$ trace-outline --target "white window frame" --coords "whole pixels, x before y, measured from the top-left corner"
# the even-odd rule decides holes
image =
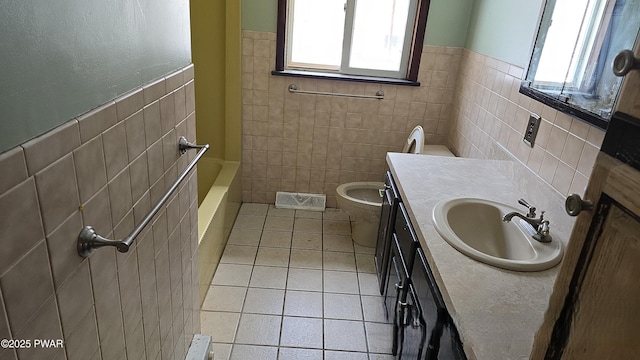
[[[398,71],[392,71],[350,67],[349,65],[351,46],[353,25],[357,0],[345,0],[345,20],[343,40],[341,65],[337,67],[318,64],[296,63],[291,60],[291,48],[292,44],[290,32],[293,27],[293,22],[292,9],[295,5],[295,0],[287,0],[286,46],[285,53],[285,69],[290,70],[316,71],[342,74],[389,78],[406,79],[410,60],[415,23],[417,19],[418,6],[419,0],[410,0],[409,9],[409,13],[405,30],[402,54],[400,62],[400,67]]]
[[[640,0],[617,1],[613,0],[589,0],[589,5],[593,12],[585,12],[572,49],[573,53],[572,59],[565,70],[564,79],[547,78],[543,80],[538,76],[539,64],[545,45],[557,3],[556,0],[546,0],[541,13],[540,24],[525,77],[520,86],[520,93],[559,111],[565,113],[601,129],[606,129],[610,118],[615,110],[617,99],[622,87],[622,79],[614,75],[610,65],[618,52],[624,49],[635,48],[640,40],[640,20],[637,16]],[[563,36],[556,32],[553,36]],[[566,2],[571,5],[572,0]]]
[[[612,14],[613,8],[615,1],[605,0],[590,0],[596,4],[592,8],[592,13],[586,17],[576,42],[574,55],[566,76],[562,81],[540,81],[536,82],[538,87],[565,93],[580,92],[581,85],[586,77],[592,76],[593,70],[593,66],[603,44],[603,38]],[[535,67],[539,66],[536,62]]]

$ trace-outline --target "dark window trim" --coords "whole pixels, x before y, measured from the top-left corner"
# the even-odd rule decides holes
[[[402,79],[378,77],[347,74],[315,71],[297,70],[285,70],[281,71],[275,70],[270,73],[276,76],[281,76],[305,78],[310,78],[332,80],[339,80],[355,82],[375,83],[382,84],[413,86],[420,86],[420,82]]]
[[[584,122],[606,131],[609,120],[590,112],[562,101],[550,95],[532,88],[529,85],[529,81],[522,81],[519,90],[520,93],[562,112],[570,115]]]
[[[278,0],[278,14],[277,23],[276,46],[276,60],[275,71],[284,71],[285,56],[286,42],[285,43],[286,24],[287,0]]]
[[[406,79],[398,79],[342,74],[335,76],[331,73],[327,73],[310,71],[303,71],[285,70],[286,28],[287,0],[278,0],[278,17],[276,36],[276,53],[275,70],[271,74],[278,75],[337,79],[341,80],[373,82],[415,86],[419,86],[418,79],[418,72],[421,58],[427,19],[430,5],[430,0],[418,0],[416,19],[414,27],[412,46],[410,50],[408,67]]]
[[[430,5],[430,0],[418,0],[416,21],[414,25],[412,47],[410,51],[410,58],[408,68],[407,80],[412,81],[417,81],[418,77],[418,72],[421,59],[422,51],[424,44],[424,38],[426,30],[426,26]]]

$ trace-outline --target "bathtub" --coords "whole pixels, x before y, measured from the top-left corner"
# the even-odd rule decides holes
[[[240,162],[228,161],[212,158],[203,157],[197,165],[198,187],[198,214],[199,266],[200,304],[202,304],[221,256],[241,204],[241,193]]]

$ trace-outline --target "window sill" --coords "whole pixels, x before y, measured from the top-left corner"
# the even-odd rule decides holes
[[[383,84],[409,86],[420,86],[420,82],[400,79],[366,76],[352,75],[333,73],[317,72],[313,71],[291,70],[283,70],[281,71],[275,70],[270,73],[275,76],[283,76],[294,77],[309,78],[331,80],[337,80],[355,82],[359,82]]]
[[[524,95],[529,97],[559,111],[574,117],[600,129],[606,130],[608,125],[608,119],[604,118],[580,108],[561,101],[556,98],[544,93],[545,92],[538,91],[529,87],[527,81],[522,81],[520,87],[519,92]]]

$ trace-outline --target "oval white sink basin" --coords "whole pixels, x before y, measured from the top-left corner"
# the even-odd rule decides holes
[[[523,271],[539,271],[551,268],[559,263],[562,258],[563,251],[561,242],[554,239],[549,243],[542,243],[532,238],[536,231],[522,220],[515,216],[510,223],[502,221],[504,215],[510,212],[516,212],[523,213],[520,210],[504,204],[482,199],[468,198],[457,198],[439,202],[434,208],[432,216],[435,228],[445,241],[462,253],[474,259],[490,265],[510,270]]]

